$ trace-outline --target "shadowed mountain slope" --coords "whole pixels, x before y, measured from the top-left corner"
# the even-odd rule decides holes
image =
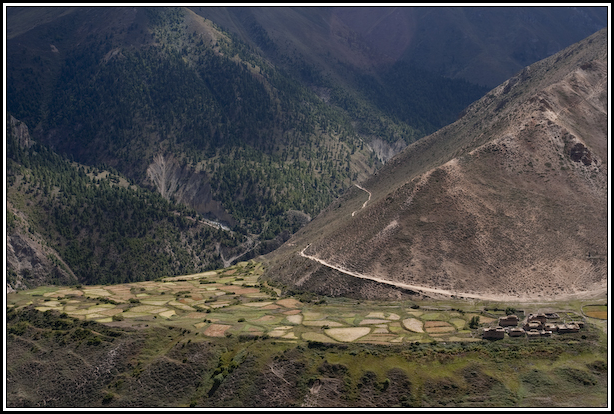
[[[607,26],[607,10],[603,7],[549,7],[390,7],[336,8],[334,13],[338,19],[360,35],[372,49],[377,50],[389,59],[405,61],[447,77],[464,79],[474,83],[494,87],[525,66],[547,57]]]
[[[338,63],[377,72],[394,62],[403,61],[444,76],[493,87],[504,81],[525,66],[545,58],[607,26],[607,7],[601,7],[397,7],[385,6],[363,7],[342,7],[191,7],[194,11],[216,22],[271,55],[283,51],[286,56],[294,53],[302,56],[307,62],[336,76]]]
[[[430,295],[442,294],[490,299],[547,298],[556,295],[588,295],[605,292],[607,276],[607,38],[605,29],[549,58],[531,65],[472,105],[458,121],[409,146],[359,187],[353,187],[277,251],[268,256],[271,268],[266,276],[291,288],[336,295],[397,297],[404,288]]]

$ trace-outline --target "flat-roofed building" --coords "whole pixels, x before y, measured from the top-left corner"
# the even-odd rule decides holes
[[[502,339],[504,338],[505,330],[501,327],[497,327],[495,328],[485,328],[483,332],[483,338],[486,339]]]
[[[558,333],[562,334],[565,333],[571,333],[578,332],[579,330],[579,326],[575,324],[571,323],[569,324],[563,324],[558,326]]]
[[[508,333],[509,336],[512,337],[518,337],[526,335],[524,329],[520,328],[511,328]]]
[[[519,320],[518,316],[514,315],[507,315],[509,316],[501,317],[499,319],[499,325],[502,326],[517,326],[519,321]]]
[[[533,322],[528,322],[524,327],[525,331],[534,330],[539,330],[543,328],[543,325],[538,321],[531,321]]]
[[[537,321],[541,323],[542,325],[546,323],[547,319],[546,315],[543,313],[540,313],[536,314],[530,314],[528,317],[528,322],[533,322]]]

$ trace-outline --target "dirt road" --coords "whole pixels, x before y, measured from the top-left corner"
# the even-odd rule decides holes
[[[457,292],[408,284],[384,279],[351,271],[325,261],[313,256],[305,254],[305,250],[311,245],[307,245],[299,254],[303,257],[317,262],[323,265],[354,277],[371,280],[382,283],[402,288],[420,292],[426,294],[436,294],[448,296],[455,296],[461,298],[480,300],[508,302],[534,302],[537,298],[511,296],[512,295],[498,295],[478,294],[462,292]],[[553,301],[559,301],[569,299],[596,297],[605,293],[601,290],[598,291],[580,292],[573,294],[554,295]],[[539,303],[550,302],[543,298],[538,298]],[[606,293],[608,288],[605,288]]]
[[[364,202],[361,208],[362,209],[364,209],[369,201],[370,201],[371,197],[372,194],[369,191],[357,184],[355,184],[355,186],[364,191],[368,193],[369,196],[368,197],[367,201]],[[354,216],[357,211],[353,211],[355,212],[352,212],[352,217]]]

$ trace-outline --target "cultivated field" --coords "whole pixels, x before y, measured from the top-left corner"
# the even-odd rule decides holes
[[[373,302],[336,298],[318,300],[290,297],[279,297],[282,291],[257,281],[262,272],[262,264],[254,262],[243,262],[230,268],[190,275],[164,278],[160,280],[108,286],[76,286],[70,287],[48,286],[6,295],[8,307],[24,307],[32,304],[39,311],[55,310],[83,320],[91,320],[117,327],[176,326],[211,338],[236,335],[267,336],[283,341],[350,342],[389,344],[441,341],[456,342],[481,340],[481,329],[469,329],[468,324],[472,317],[479,316],[481,327],[496,325],[499,316],[504,315],[505,304],[479,301],[466,302],[452,301],[424,302]],[[566,320],[585,320],[605,329],[604,321],[607,317],[607,305],[592,302],[561,305],[556,311]],[[523,305],[525,312],[539,312],[553,310],[551,301],[548,310],[535,303]],[[520,342],[526,338],[514,338]]]

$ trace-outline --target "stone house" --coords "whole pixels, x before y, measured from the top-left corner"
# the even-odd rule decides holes
[[[563,324],[558,326],[558,333],[562,334],[563,333],[573,333],[578,332],[580,328],[579,327],[578,325],[573,323],[568,323],[570,324]]]
[[[504,338],[505,330],[501,327],[497,327],[495,328],[485,328],[483,332],[483,338],[486,339],[502,339]]]
[[[530,314],[528,317],[528,322],[538,322],[542,324],[543,325],[545,324],[547,320],[547,316],[543,313],[539,313],[537,314]]]
[[[543,328],[543,324],[538,321],[532,321],[525,324],[524,328],[526,331],[533,330],[539,330]]]
[[[518,316],[514,315],[507,315],[509,316],[499,318],[499,325],[502,326],[517,326],[519,321],[519,320]]]
[[[511,337],[515,337],[524,336],[525,334],[525,333],[524,329],[520,328],[511,328],[508,333],[509,336]]]

